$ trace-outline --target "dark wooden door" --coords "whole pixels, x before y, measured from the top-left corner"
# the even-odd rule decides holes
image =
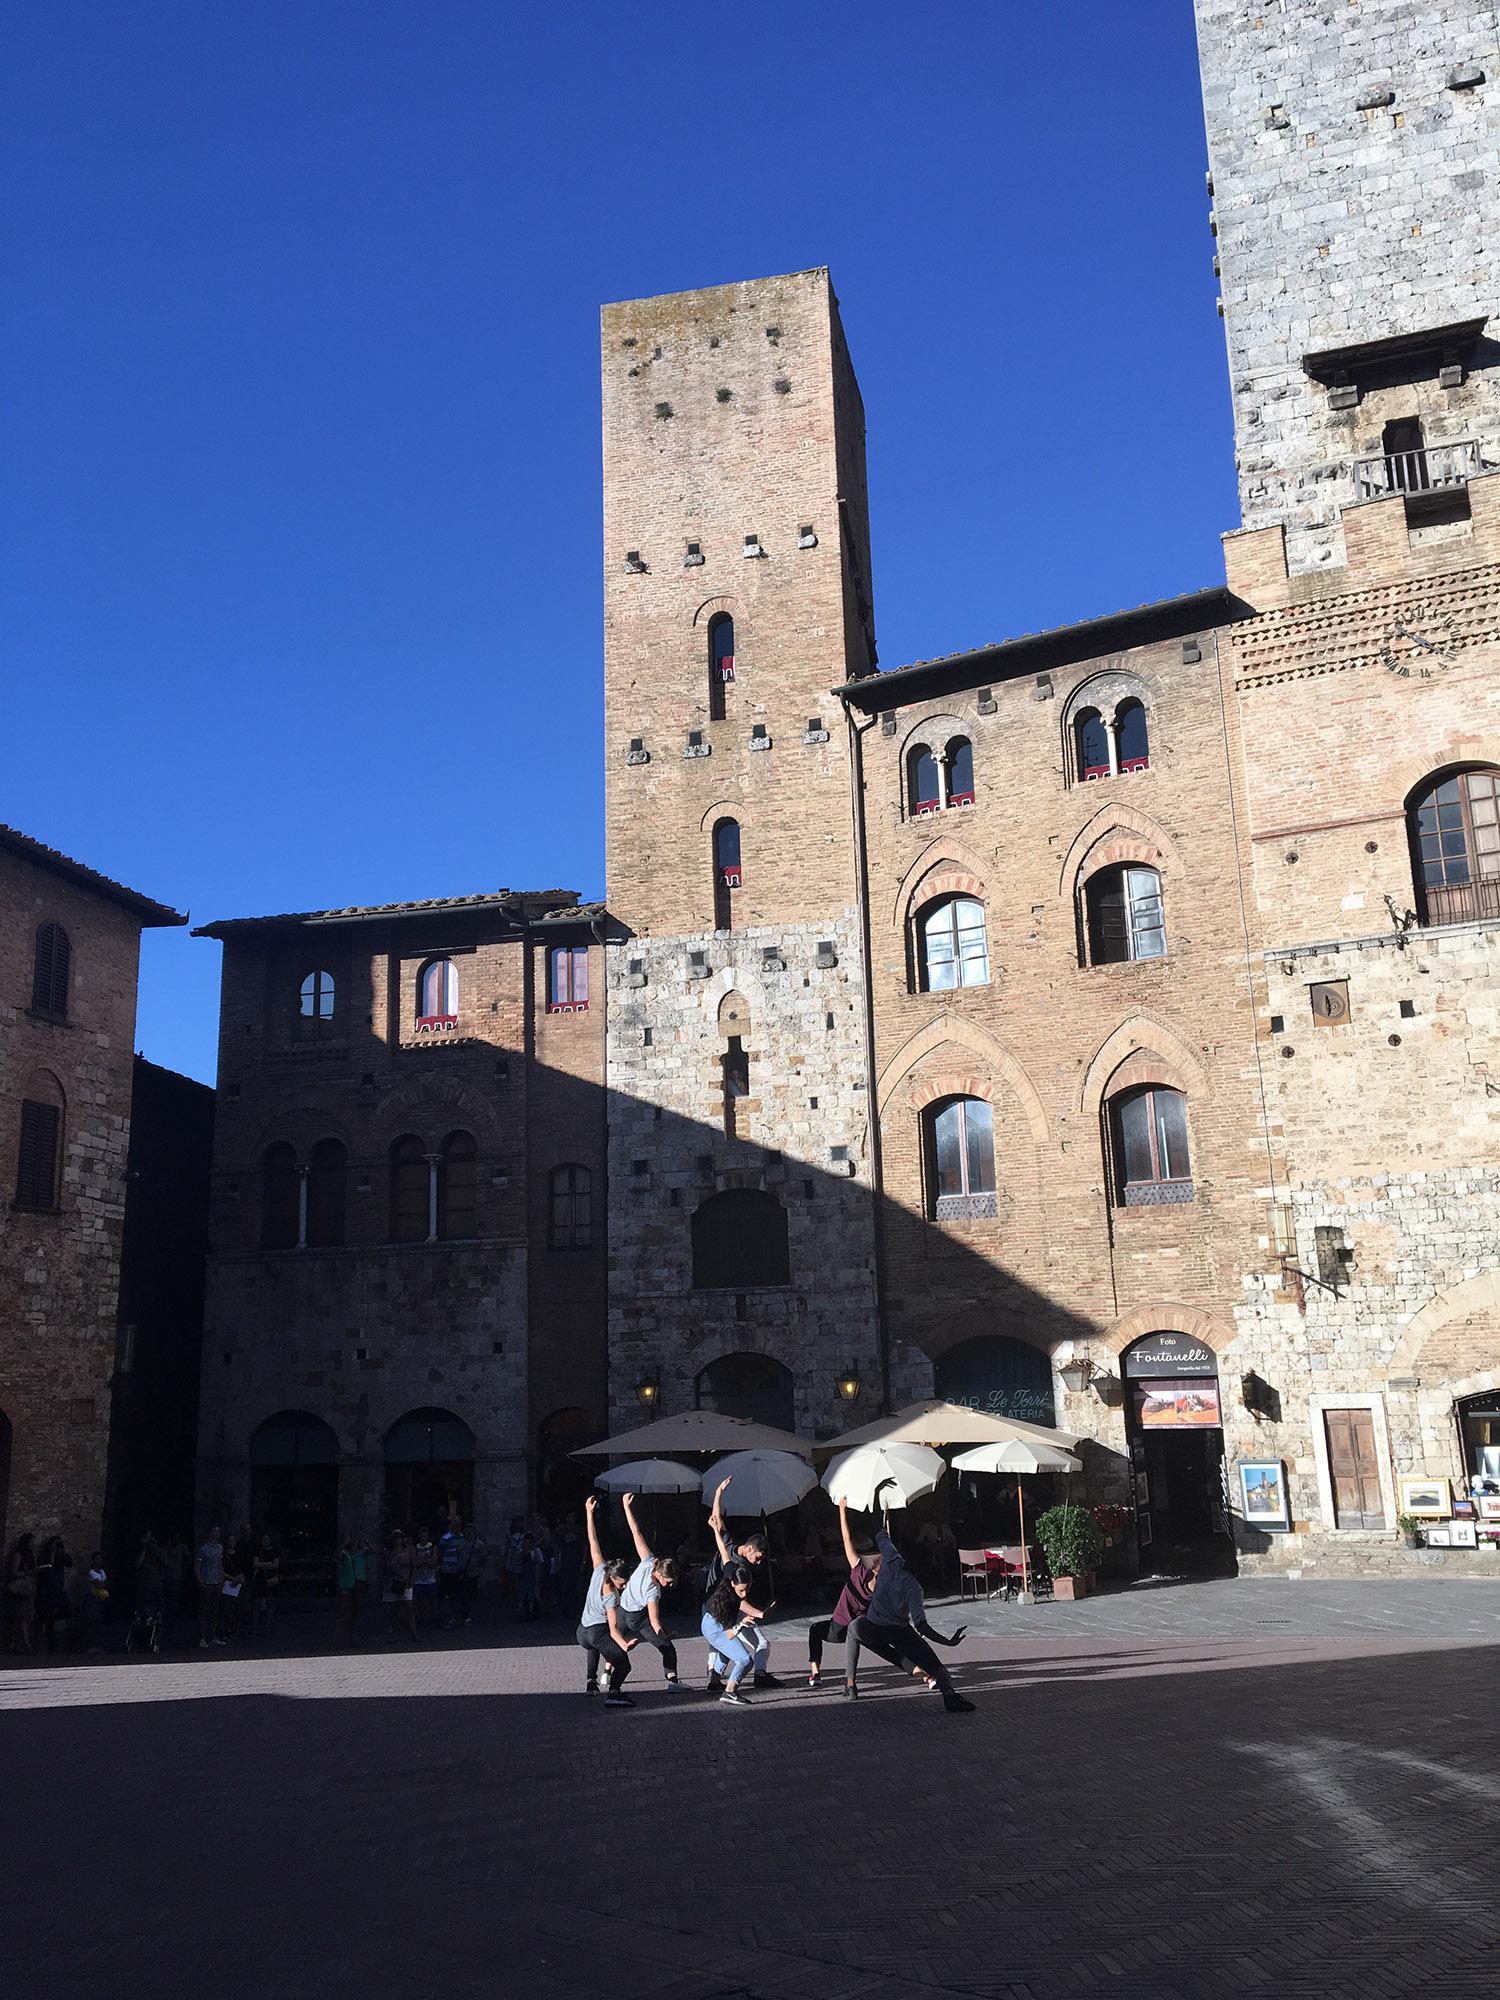
[[[1387,1528],[1376,1451],[1373,1415],[1368,1409],[1326,1411],[1325,1418],[1337,1526],[1341,1528]]]

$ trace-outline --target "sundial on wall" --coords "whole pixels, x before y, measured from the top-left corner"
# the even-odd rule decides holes
[[[1381,645],[1381,658],[1386,669],[1398,678],[1427,678],[1453,664],[1457,653],[1456,637],[1451,626],[1443,622],[1429,622],[1397,617],[1386,630]]]

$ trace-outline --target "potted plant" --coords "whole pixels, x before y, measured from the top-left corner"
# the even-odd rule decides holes
[[[1070,1599],[1087,1595],[1090,1578],[1102,1556],[1104,1537],[1098,1522],[1090,1510],[1072,1503],[1065,1503],[1043,1513],[1035,1523],[1035,1534],[1043,1549],[1052,1578],[1054,1595],[1059,1598]]]
[[[1128,1525],[1130,1514],[1126,1507],[1117,1503],[1102,1502],[1094,1505],[1090,1510],[1102,1533],[1105,1547],[1112,1546]]]
[[[1422,1545],[1420,1537],[1421,1523],[1418,1518],[1407,1514],[1398,1514],[1396,1524],[1404,1546],[1410,1549],[1417,1549]]]

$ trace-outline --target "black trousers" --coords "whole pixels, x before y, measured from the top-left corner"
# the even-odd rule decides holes
[[[629,1653],[614,1639],[607,1623],[591,1625],[580,1625],[577,1630],[577,1643],[586,1651],[586,1685],[596,1685],[600,1659],[607,1661],[612,1669],[612,1688],[617,1692],[631,1671]]]
[[[676,1677],[678,1669],[675,1645],[665,1632],[658,1633],[652,1626],[648,1610],[625,1613],[620,1619],[621,1624],[633,1636],[654,1647],[660,1653],[664,1674]]]
[[[856,1676],[860,1650],[860,1638],[855,1627],[843,1625],[832,1618],[814,1623],[808,1628],[809,1664],[815,1670],[821,1669],[824,1644],[845,1644],[847,1648],[845,1667],[846,1677],[852,1680]]]
[[[951,1678],[926,1640],[909,1623],[898,1626],[872,1623],[867,1616],[856,1620],[850,1635],[857,1643],[895,1666],[915,1666],[933,1677],[945,1694],[954,1690]]]

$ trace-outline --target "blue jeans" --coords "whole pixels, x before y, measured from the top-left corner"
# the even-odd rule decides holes
[[[754,1636],[760,1643],[760,1648],[752,1649],[748,1635],[736,1637],[705,1611],[702,1616],[701,1629],[711,1648],[710,1669],[725,1676],[730,1686],[735,1686],[750,1667],[760,1649],[769,1650],[758,1631]]]

